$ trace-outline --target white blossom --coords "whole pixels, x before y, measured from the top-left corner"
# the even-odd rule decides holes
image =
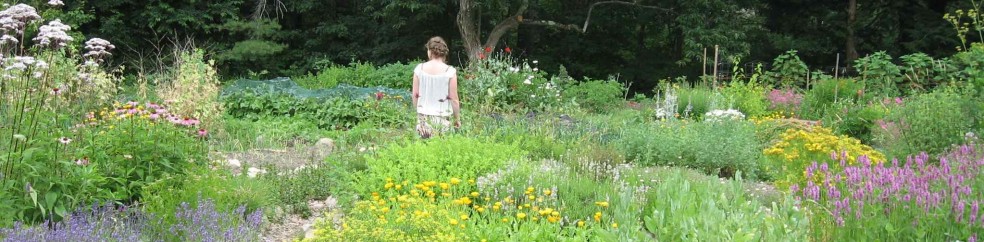
[[[527,85],[531,85],[532,83],[531,79],[525,79],[523,83]]]
[[[85,42],[86,44],[85,48],[89,51],[83,55],[85,57],[94,59],[97,63],[102,62],[103,58],[111,55],[110,51],[116,47],[108,41],[100,38],[93,38]]]
[[[35,8],[25,4],[17,4],[6,9],[0,12],[0,28],[7,32],[15,32],[22,35],[24,29],[27,24],[41,19],[41,16],[37,12]]]
[[[62,6],[65,4],[60,0],[51,0],[46,4],[53,6]]]
[[[713,110],[704,114],[705,121],[712,122],[730,120],[743,120],[745,117],[745,115],[739,111],[734,109],[729,109],[725,110]]]
[[[0,45],[12,44],[16,44],[20,42],[19,41],[16,37],[9,35],[3,35],[1,36],[0,37]]]
[[[64,47],[70,42],[74,40],[71,36],[69,36],[66,32],[70,30],[70,26],[63,24],[60,19],[56,19],[41,27],[37,37],[33,39],[38,45],[56,48]]]

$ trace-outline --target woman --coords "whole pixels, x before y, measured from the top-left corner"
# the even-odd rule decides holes
[[[446,64],[446,57],[449,51],[446,42],[440,37],[433,37],[425,44],[429,61],[417,65],[413,73],[413,102],[417,110],[418,122],[416,129],[421,137],[425,139],[447,131],[452,123],[450,119],[452,115],[454,119],[453,124],[456,128],[460,127],[460,102],[458,97],[456,69]]]

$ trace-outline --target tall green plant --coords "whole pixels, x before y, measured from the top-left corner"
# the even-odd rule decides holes
[[[774,81],[777,86],[785,88],[794,87],[805,87],[809,70],[806,64],[799,57],[796,50],[790,50],[775,58],[772,64],[772,70],[766,74]]]
[[[902,80],[900,68],[892,62],[892,57],[883,51],[881,51],[859,59],[854,63],[854,67],[858,70],[863,82],[865,83],[866,89],[870,90],[884,97],[889,97],[898,96],[900,92],[898,85]]]

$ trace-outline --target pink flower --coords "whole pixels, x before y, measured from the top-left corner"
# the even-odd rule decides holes
[[[84,157],[84,158],[76,160],[75,163],[76,164],[81,166],[85,166],[89,164],[90,162],[87,157]]]
[[[67,137],[61,137],[59,140],[59,142],[65,145],[67,145],[71,143],[72,141],[73,140]]]
[[[156,120],[160,118],[160,115],[156,113],[152,114],[150,114],[148,118],[151,120]]]
[[[63,91],[59,88],[53,88],[51,92],[51,94],[57,96],[61,94],[62,92]]]
[[[180,124],[186,126],[192,126],[197,125],[201,122],[198,120],[193,118],[185,117],[181,122]]]
[[[197,132],[197,133],[199,137],[203,137],[203,138],[207,136],[208,134],[207,130],[203,129],[199,129]]]

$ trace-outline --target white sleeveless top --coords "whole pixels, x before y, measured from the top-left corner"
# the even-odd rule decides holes
[[[420,114],[435,116],[443,116],[445,117],[453,115],[451,101],[449,100],[450,94],[449,90],[451,78],[455,76],[456,72],[455,68],[449,66],[445,72],[436,75],[425,72],[422,68],[422,64],[418,64],[414,70],[414,74],[419,78],[419,97],[417,105],[417,112]]]

